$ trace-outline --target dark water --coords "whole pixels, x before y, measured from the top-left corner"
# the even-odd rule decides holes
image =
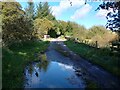
[[[84,82],[81,77],[76,76],[75,71],[73,67],[74,66],[64,64],[56,61],[46,61],[42,62],[35,62],[30,65],[27,66],[25,70],[25,78],[26,78],[24,86],[26,87],[24,88],[85,88],[85,86]]]

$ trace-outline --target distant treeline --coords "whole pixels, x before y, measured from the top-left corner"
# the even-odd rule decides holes
[[[0,12],[0,17],[2,17],[2,31],[3,37],[2,35],[3,42],[3,46],[9,46],[15,43],[22,45],[23,42],[40,39],[44,37],[44,35],[50,34],[50,37],[56,38],[60,36],[67,37],[75,38],[79,38],[81,40],[89,39],[89,41],[98,41],[98,42],[101,46],[106,44],[118,38],[116,34],[111,32],[108,30],[107,30],[102,26],[95,26],[91,27],[88,31],[85,27],[74,22],[68,21],[69,22],[58,20],[56,20],[55,16],[52,15],[52,12],[50,7],[47,2],[42,3],[38,3],[36,9],[35,8],[35,4],[32,2],[28,2],[28,6],[27,6],[24,11],[21,6],[18,2],[0,2],[0,4],[2,7],[1,14]]]

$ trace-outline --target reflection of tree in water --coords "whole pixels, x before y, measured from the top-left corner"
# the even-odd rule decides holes
[[[49,63],[49,61],[47,59],[45,54],[43,54],[42,56],[41,54],[41,59],[39,64],[38,62],[36,66],[40,68],[38,69],[43,69],[46,73]]]
[[[28,72],[31,76],[32,75],[34,68],[33,64],[30,64],[28,67]]]
[[[36,66],[39,67],[39,68],[45,70],[43,71],[47,71],[47,70],[49,63],[48,61],[41,61],[39,64],[38,62]]]
[[[38,75],[37,69],[36,71],[35,67],[39,68],[39,70],[43,69],[46,73],[49,63],[49,60],[48,62],[47,58],[45,54],[42,54],[40,57],[40,62],[37,62],[36,65],[30,64],[28,67],[28,72],[31,76],[34,70],[35,72],[35,73],[38,77],[37,73]]]

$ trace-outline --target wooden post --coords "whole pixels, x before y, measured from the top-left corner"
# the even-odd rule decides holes
[[[98,42],[96,40],[95,45],[95,47],[98,48]]]
[[[83,43],[83,40],[80,41]]]
[[[113,42],[112,44],[111,51],[113,51]]]

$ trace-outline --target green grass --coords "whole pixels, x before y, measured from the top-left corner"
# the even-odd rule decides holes
[[[100,66],[106,70],[112,73],[112,74],[120,77],[120,71],[119,73],[120,65],[119,56],[112,54],[110,50],[106,48],[98,49],[90,47],[88,45],[81,43],[75,43],[72,41],[66,41],[65,43],[68,47],[69,48],[73,51],[81,56],[87,60],[89,60],[91,62]]]
[[[25,43],[21,46],[19,46],[16,44],[17,45],[12,45],[9,49],[7,48],[3,48],[2,51],[2,84],[3,88],[19,88],[21,87],[22,89],[24,82],[24,69],[26,65],[30,62],[37,61],[39,60],[39,55],[44,52],[47,48],[49,44],[49,42],[44,42],[40,41],[38,42],[29,42]]]

